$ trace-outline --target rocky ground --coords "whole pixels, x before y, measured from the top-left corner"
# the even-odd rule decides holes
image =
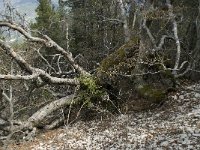
[[[157,150],[164,149],[195,150],[200,149],[200,84],[194,84],[191,86],[185,86],[185,90],[181,90],[170,95],[168,101],[158,108],[147,112],[131,112],[127,114],[121,114],[121,115],[101,120],[96,120],[85,122],[80,121],[72,125],[38,135],[33,141],[23,143],[19,145],[10,145],[9,149],[18,150],[25,150],[29,149],[36,150],[74,150],[90,149],[121,150],[130,150],[137,149],[142,150],[153,149]]]

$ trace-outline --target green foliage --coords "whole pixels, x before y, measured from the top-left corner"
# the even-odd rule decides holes
[[[104,92],[101,87],[101,86],[98,85],[94,77],[92,76],[80,76],[79,79],[81,85],[80,90],[78,97],[80,98],[82,102],[87,104],[88,108],[89,107],[93,106],[93,103],[100,100],[102,95],[104,94]]]
[[[79,78],[82,88],[89,91],[93,96],[94,93],[94,95],[98,93],[98,89],[101,88],[97,85],[95,80],[94,77],[90,76],[82,76]]]
[[[39,0],[39,4],[37,8],[36,9],[37,17],[35,18],[36,20],[36,22],[31,25],[32,29],[36,29],[43,33],[47,35],[60,45],[63,47],[67,46],[66,45],[66,36],[65,38],[66,33],[65,25],[66,24],[65,19],[63,13],[63,11],[61,11],[61,8],[57,9],[54,8],[50,0]],[[61,21],[62,19],[62,23]]]
[[[32,25],[33,28],[37,28],[39,30],[47,30],[51,27],[50,26],[52,20],[52,16],[53,17],[55,13],[52,7],[52,5],[50,1],[51,0],[39,0],[39,4],[37,8],[36,9],[37,17],[34,19],[36,19],[36,23]]]

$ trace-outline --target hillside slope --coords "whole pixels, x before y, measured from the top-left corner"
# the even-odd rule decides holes
[[[33,150],[66,149],[124,149],[128,150],[135,149],[200,149],[200,84],[193,84],[195,85],[183,87],[188,90],[182,90],[169,96],[169,100],[160,107],[152,111],[146,112],[131,112],[128,114],[122,114],[116,117],[87,122],[80,121],[68,127],[47,132],[48,133],[41,134],[31,141],[20,145],[11,145],[9,149],[24,150],[28,148]]]

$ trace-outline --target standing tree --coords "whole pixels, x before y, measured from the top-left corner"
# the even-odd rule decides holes
[[[39,4],[36,10],[37,15],[36,19],[36,23],[33,24],[33,28],[35,28],[41,31],[45,34],[49,34],[51,30],[50,29],[53,22],[54,24],[54,20],[55,12],[52,7],[51,1],[49,0],[39,0]]]
[[[36,9],[37,16],[36,18],[36,22],[31,25],[32,29],[38,31],[39,35],[43,34],[47,35],[51,38],[57,43],[61,46],[67,48],[68,46],[68,38],[67,36],[68,24],[66,20],[66,15],[64,15],[64,11],[61,5],[57,8],[55,8],[52,4],[50,0],[39,0],[39,4],[37,8]],[[47,48],[43,47],[37,52],[39,53],[39,57],[42,57],[45,61],[44,67],[47,69],[49,73],[54,72],[54,73],[59,72],[61,68],[60,67],[56,69],[55,66],[57,66],[58,62],[63,61],[63,57],[59,56],[53,48]],[[39,62],[38,65],[44,64],[43,63],[43,62]],[[48,67],[45,67],[46,64],[48,64]]]

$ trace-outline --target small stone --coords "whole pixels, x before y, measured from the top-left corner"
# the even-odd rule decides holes
[[[160,136],[158,136],[158,140],[160,141],[164,140],[164,137]]]
[[[169,143],[168,141],[165,141],[161,143],[161,146],[166,147],[168,147]]]
[[[193,149],[195,148],[191,145],[188,145],[188,149]]]
[[[180,134],[180,137],[182,140],[187,138],[187,134]]]
[[[200,98],[200,94],[198,93],[196,93],[195,96],[196,98]]]
[[[200,121],[198,121],[197,124],[197,128],[200,129]]]
[[[103,132],[108,134],[109,132],[109,130],[106,130]]]
[[[58,135],[57,139],[59,140],[63,139],[63,137],[67,134],[64,133],[60,133],[62,134]]]
[[[199,129],[195,129],[194,132],[195,133],[200,134],[200,130]]]
[[[160,117],[160,114],[159,113],[154,116],[156,117]]]
[[[182,142],[182,144],[189,145],[190,144],[190,140],[187,138],[189,137],[185,138]]]
[[[3,125],[7,123],[6,121],[0,118],[0,125]]]
[[[198,137],[200,137],[200,134],[193,134],[193,136]]]
[[[181,99],[184,99],[184,97],[185,96],[181,95],[180,94],[179,99],[183,100]]]
[[[177,100],[177,95],[174,95],[173,98],[175,100]]]

